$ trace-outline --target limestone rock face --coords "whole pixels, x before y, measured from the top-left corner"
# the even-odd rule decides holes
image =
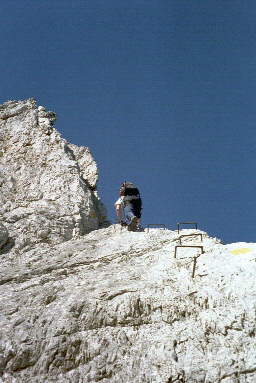
[[[223,245],[217,240],[200,231],[203,241],[198,237],[187,237],[185,245],[203,245],[204,253],[194,248],[179,249],[174,259],[175,246],[179,243],[177,231],[151,229],[147,232],[134,233],[120,230],[116,224],[108,228],[94,231],[82,237],[44,249],[37,248],[23,253],[21,258],[14,250],[1,255],[0,304],[1,309],[0,322],[0,383],[7,383],[90,383],[203,383],[252,383],[256,381],[255,322],[255,302],[256,244],[239,244]],[[193,276],[194,255],[198,256]],[[183,230],[180,234],[191,234],[191,230]]]
[[[224,245],[204,232],[193,230],[174,231],[157,229],[141,232],[129,232],[116,225],[100,228],[107,224],[105,210],[97,195],[96,186],[98,176],[96,164],[88,148],[68,144],[52,126],[56,116],[30,99],[22,102],[8,102],[0,106],[0,345],[0,383],[216,383],[254,383],[256,379],[256,351],[255,346],[256,324],[256,244],[241,243]],[[175,249],[179,242],[180,234],[200,234],[182,238],[186,245],[203,247],[204,252],[199,248],[178,248],[175,259]]]
[[[72,145],[62,138],[53,126],[56,117],[55,113],[47,111],[42,106],[38,107],[33,99],[23,101],[10,101],[0,106],[0,220],[8,229],[10,239],[19,251],[25,251],[39,243],[54,244],[62,242],[97,229],[106,223],[106,212],[97,194],[96,185],[98,177],[97,167],[89,148]]]

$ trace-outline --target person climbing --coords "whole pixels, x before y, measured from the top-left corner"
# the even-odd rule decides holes
[[[137,231],[139,227],[141,215],[142,203],[139,191],[137,187],[131,182],[124,181],[121,186],[119,191],[120,197],[115,203],[116,214],[118,218],[119,222],[122,226],[127,226],[129,231]]]

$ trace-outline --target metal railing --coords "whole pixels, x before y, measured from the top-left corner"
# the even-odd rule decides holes
[[[200,255],[204,253],[204,251],[203,246],[187,245],[178,245],[176,246],[175,247],[174,259],[175,257],[177,260],[177,248],[199,248],[201,250],[201,254],[193,257],[193,265],[192,274],[192,278],[194,278],[195,274],[197,259],[198,257],[199,259]]]
[[[180,231],[180,225],[185,225],[183,224],[190,225],[195,225],[195,227],[196,231],[198,227],[198,223],[196,222],[179,222],[178,224],[177,222],[178,234]]]
[[[191,234],[182,235],[177,239],[180,241],[180,245],[182,244],[181,242],[182,238],[186,237],[199,236],[201,237],[201,241],[203,241],[203,235],[200,233],[195,233]]]
[[[147,234],[149,232],[149,228],[153,226],[153,227],[156,226],[161,227],[165,230],[167,230],[167,228],[165,224],[148,224],[147,227]]]
[[[175,247],[174,258],[177,258],[177,249],[180,248],[197,248],[201,249],[201,254],[205,253],[204,252],[203,246],[191,245],[178,245],[176,246]]]

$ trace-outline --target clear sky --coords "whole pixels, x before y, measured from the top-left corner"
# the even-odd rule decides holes
[[[256,242],[255,227],[255,181],[256,61],[256,4],[254,0],[60,0],[8,0],[0,4],[0,27],[1,43],[0,66],[0,102],[34,97],[40,105],[56,112],[58,116],[56,127],[67,140],[78,145],[89,146],[95,157],[100,171],[99,192],[108,209],[110,220],[114,220],[113,203],[117,197],[120,183],[125,180],[134,181],[140,188],[144,204],[142,224],[163,223],[174,230],[178,221],[198,221],[200,228],[226,242],[247,241]]]

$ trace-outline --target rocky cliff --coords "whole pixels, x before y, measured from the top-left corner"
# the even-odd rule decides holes
[[[47,111],[42,106],[38,107],[33,99],[16,102],[10,101],[0,106],[0,219],[9,233],[9,239],[5,245],[6,249],[14,246],[18,249],[28,249],[38,243],[55,244],[89,232],[100,227],[106,223],[106,212],[97,195],[96,186],[98,175],[96,164],[89,149],[85,147],[78,147],[69,143],[63,139],[53,126],[56,117],[55,113]]]
[[[199,230],[187,230],[177,231],[154,229],[133,233],[114,225],[99,229],[105,221],[104,211],[95,191],[97,168],[88,149],[68,144],[52,127],[54,114],[36,106],[32,99],[21,103],[9,102],[1,106],[1,214],[0,235],[1,256],[0,277],[0,383],[201,383],[254,383],[256,379],[256,289],[255,285],[256,263],[256,244],[239,243],[227,245]],[[197,246],[201,247],[177,247],[182,239],[182,246]]]

